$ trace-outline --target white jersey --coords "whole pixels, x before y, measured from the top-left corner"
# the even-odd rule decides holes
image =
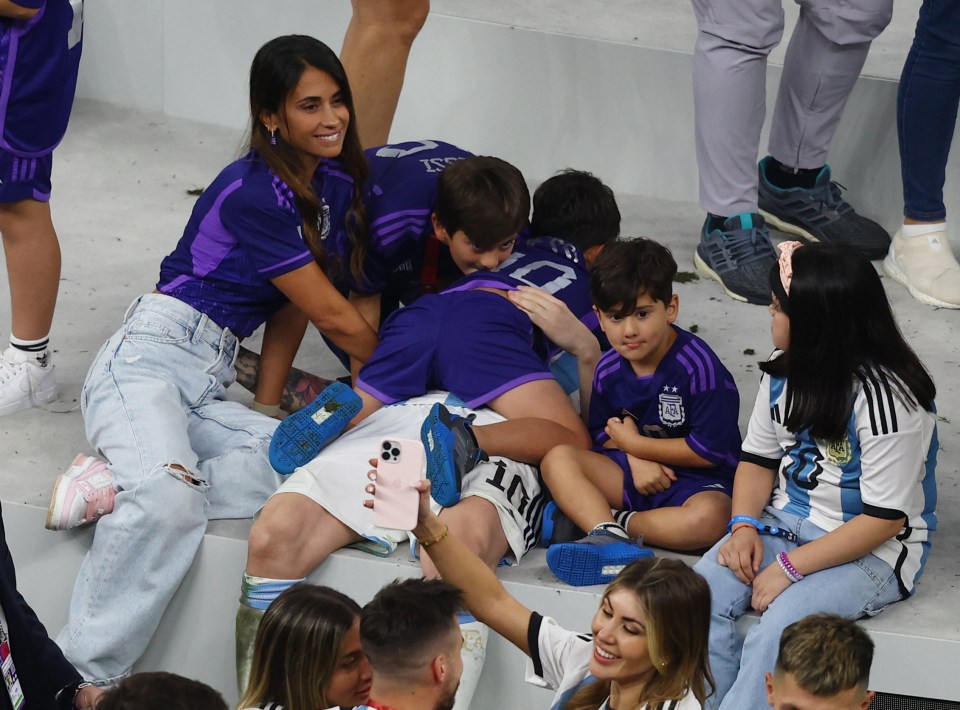
[[[597,680],[589,671],[588,665],[593,652],[593,637],[588,634],[579,634],[561,627],[551,618],[532,613],[528,633],[530,641],[530,658],[527,664],[526,681],[535,685],[556,690],[556,694],[550,706],[550,710],[562,710],[575,692]],[[681,700],[668,701],[655,707],[645,706],[643,710],[703,710],[701,705],[689,691]],[[610,710],[608,697],[597,710]]]
[[[807,430],[793,433],[781,424],[786,415],[786,378],[763,375],[742,451],[742,459],[779,472],[770,505],[807,519],[828,533],[861,513],[884,519],[907,518],[903,531],[874,550],[873,554],[888,563],[896,574],[904,597],[909,595],[921,573],[930,548],[930,534],[936,527],[936,486],[934,473],[938,446],[935,414],[910,406],[900,398],[888,372],[873,372],[856,380],[853,407],[844,439],[836,441],[815,440]]]

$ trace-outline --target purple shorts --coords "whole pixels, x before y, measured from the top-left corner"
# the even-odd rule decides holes
[[[666,507],[681,506],[687,499],[701,492],[716,491],[732,497],[733,485],[732,478],[715,475],[713,469],[687,468],[673,467],[678,479],[667,490],[650,496],[639,493],[634,487],[632,476],[626,454],[622,451],[614,449],[596,449],[595,451],[606,456],[619,465],[623,473],[624,489],[623,497],[624,509],[634,511],[643,511]]]
[[[36,158],[22,158],[0,149],[0,203],[10,203],[31,199],[42,202],[49,201],[51,191],[52,153]]]
[[[371,359],[360,372],[356,386],[387,405],[421,395],[433,390],[449,391],[464,401],[467,407],[477,408],[526,382],[553,378],[544,356],[537,353],[534,328],[528,316],[502,296],[486,291],[474,290],[453,293],[425,295],[391,315],[380,330],[380,342]]]

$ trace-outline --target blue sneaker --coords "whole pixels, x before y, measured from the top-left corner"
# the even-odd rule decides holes
[[[841,186],[832,180],[830,167],[826,164],[817,176],[815,186],[809,189],[799,188],[782,189],[772,184],[767,175],[773,158],[769,156],[759,162],[759,209],[772,228],[798,236],[808,241],[847,245],[857,249],[870,259],[881,259],[886,255],[890,246],[890,235],[877,223],[856,213],[852,206],[841,198]]]
[[[708,230],[710,218],[705,221],[694,259],[697,270],[706,276],[720,283],[728,295],[736,300],[761,305],[769,305],[771,301],[769,278],[769,269],[777,260],[764,219],[758,214],[744,213],[730,217],[725,221],[722,229]]]
[[[306,407],[282,420],[275,432],[270,444],[269,455],[270,463],[277,472],[283,475],[289,475],[298,467],[308,463],[334,439],[342,433],[353,418],[358,414],[362,407],[362,400],[351,388],[339,382],[332,382]]]
[[[547,552],[547,562],[550,569],[559,579],[573,586],[589,586],[609,583],[620,573],[627,564],[636,560],[654,556],[652,551],[612,533],[602,530],[594,530],[579,541],[552,545]]]
[[[469,426],[475,415],[466,418],[453,414],[443,404],[435,403],[423,423],[420,435],[426,454],[426,475],[431,483],[431,494],[434,500],[443,507],[450,507],[459,501],[463,476],[475,467],[479,462],[488,460],[487,454],[479,448]]]
[[[541,527],[540,546],[547,547],[559,543],[573,542],[582,538],[586,535],[558,506],[554,501],[549,501],[544,508]]]

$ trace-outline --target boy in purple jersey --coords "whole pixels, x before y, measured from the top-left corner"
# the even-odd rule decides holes
[[[58,292],[61,259],[60,250],[49,207],[53,150],[63,138],[72,106],[82,45],[82,0],[8,0],[0,5],[0,228],[8,271],[12,317],[10,347],[0,355],[0,415],[9,414],[53,400],[57,395],[54,367],[50,359],[49,336]]]
[[[534,217],[539,225],[570,235],[571,242],[555,237],[526,240],[521,250],[505,262],[498,273],[512,278],[498,278],[489,272],[472,272],[445,293],[495,290],[508,302],[481,293],[466,297],[418,300],[409,313],[395,312],[381,329],[381,343],[373,360],[360,372],[355,389],[364,406],[350,426],[354,426],[382,406],[423,394],[432,389],[450,390],[472,407],[487,405],[509,419],[525,418],[525,424],[479,429],[486,452],[537,465],[552,444],[578,440],[581,427],[552,412],[546,419],[517,400],[505,405],[499,396],[533,379],[553,379],[543,362],[546,351],[531,359],[533,325],[545,327],[558,341],[549,348],[551,358],[563,349],[574,359],[573,370],[591,373],[599,356],[599,344],[588,328],[597,322],[588,298],[588,265],[619,230],[619,211],[610,189],[589,173],[568,171],[545,182],[535,195],[541,214]],[[314,423],[315,406],[306,408],[280,426],[272,446],[272,461],[280,472],[289,473],[318,454],[323,445],[305,446],[301,433],[304,426],[317,434],[317,442],[327,442],[337,435],[325,422]],[[427,450],[436,458],[429,468],[444,468],[444,473],[437,476],[435,493],[453,504],[459,477],[486,454],[478,449],[476,436],[466,431],[460,432],[473,442],[469,452],[460,455],[459,474],[449,474],[456,445],[449,438],[449,427],[463,429],[441,409],[430,419],[436,441]],[[533,402],[534,408],[546,405],[537,397]],[[521,310],[506,308],[510,301]]]
[[[548,179],[534,192],[531,230],[522,232],[512,253],[505,253],[499,244],[494,250],[478,254],[476,258],[500,260],[498,272],[513,276],[523,285],[508,294],[515,305],[526,311],[536,325],[566,335],[563,344],[551,343],[551,369],[566,392],[577,392],[579,380],[589,384],[594,367],[576,352],[590,345],[581,324],[607,345],[593,310],[589,290],[588,266],[605,245],[618,237],[620,224],[620,214],[612,191],[596,177],[584,171],[567,170]],[[287,376],[280,400],[283,411],[295,412],[307,405],[330,382],[293,367]],[[249,390],[258,391],[258,355],[242,350],[238,362],[238,382]],[[467,261],[460,259],[464,270],[455,272],[460,276],[473,270]],[[408,290],[408,298],[413,299],[419,295],[416,289]],[[459,196],[448,189],[452,200]],[[453,211],[438,205],[445,214]],[[478,209],[471,209],[471,214],[480,215]],[[578,365],[588,368],[578,373]],[[380,163],[389,160],[381,155]]]
[[[648,553],[629,541],[636,539],[671,549],[694,550],[706,548],[721,537],[730,512],[733,473],[738,461],[741,440],[738,428],[739,396],[731,375],[703,340],[674,326],[679,304],[671,286],[678,267],[666,247],[645,239],[620,241],[600,254],[591,273],[591,290],[600,324],[614,349],[602,356],[594,374],[589,424],[595,447],[591,452],[564,445],[553,450],[542,461],[542,475],[558,507],[588,536],[578,541],[551,545],[547,560],[556,575],[571,584],[596,584],[608,581],[615,565]],[[633,510],[622,526],[614,521],[610,508]]]
[[[513,166],[497,158],[475,156],[454,146],[432,140],[386,146],[365,151],[371,168],[363,193],[366,222],[370,232],[370,246],[363,260],[362,274],[344,272],[331,275],[335,283],[371,326],[378,329],[387,316],[402,304],[408,304],[424,293],[434,293],[469,272],[494,269],[509,256],[518,232],[525,226],[529,210],[529,194],[522,174]],[[253,353],[241,352],[245,371],[257,367],[256,405],[276,408],[282,400],[286,380],[305,327],[302,317],[298,325],[293,315],[285,340],[279,347],[271,334],[266,334],[263,349],[276,353],[255,366]],[[354,261],[354,247],[341,225],[333,222],[324,246],[339,264]],[[351,366],[346,355],[327,341],[344,366]]]

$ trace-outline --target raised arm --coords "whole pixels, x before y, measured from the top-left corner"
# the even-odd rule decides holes
[[[314,261],[299,268],[272,279],[273,283],[319,330],[352,358],[364,364],[370,358],[377,343],[376,334],[360,313],[333,285]]]
[[[529,656],[528,626],[532,612],[510,595],[487,565],[468,549],[455,537],[448,534],[446,525],[430,510],[429,481],[420,481],[417,485],[420,495],[420,503],[417,527],[412,531],[422,546],[427,549],[431,559],[443,579],[459,588],[463,593],[464,603],[477,619],[504,637]]]

